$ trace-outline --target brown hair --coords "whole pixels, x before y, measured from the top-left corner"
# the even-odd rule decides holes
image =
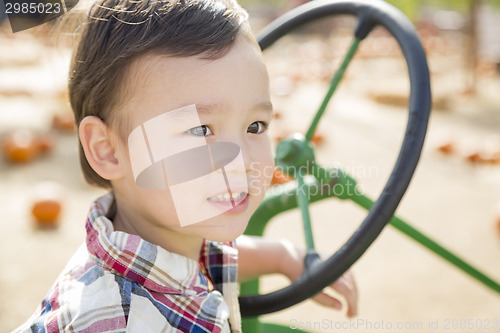
[[[247,13],[232,0],[100,0],[93,4],[81,29],[80,41],[75,51],[70,70],[69,93],[70,102],[75,115],[75,120],[78,127],[83,118],[90,115],[98,117],[110,126],[121,124],[117,111],[110,112],[115,108],[120,100],[120,85],[130,64],[140,56],[149,53],[186,57],[199,55],[207,59],[215,59],[221,57],[230,49],[242,27],[247,21]],[[111,189],[111,181],[101,178],[89,165],[80,142],[80,163],[87,183]]]

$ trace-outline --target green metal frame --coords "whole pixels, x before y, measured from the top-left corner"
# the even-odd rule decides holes
[[[311,191],[310,202],[314,202],[332,197],[336,197],[345,200],[349,199],[367,210],[371,208],[373,202],[370,198],[355,191],[356,181],[341,170],[337,169],[327,170],[317,166],[317,172],[330,177],[319,180],[315,178],[304,178],[304,188],[324,188],[325,192]],[[397,216],[393,216],[389,224],[421,245],[500,295],[500,284],[460,257]],[[257,210],[252,217],[245,234],[249,235],[262,236],[269,221],[278,214],[297,207],[297,182],[295,181],[274,187],[268,191],[262,205]],[[244,332],[268,332],[265,328],[267,324],[261,323],[258,318],[243,318]],[[242,295],[255,295],[259,293],[259,280],[257,279],[241,284],[240,291]],[[328,185],[342,186],[336,193],[348,193],[353,195],[337,197],[332,191],[328,191]]]

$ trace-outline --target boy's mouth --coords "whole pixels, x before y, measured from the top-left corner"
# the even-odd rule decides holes
[[[230,213],[236,213],[245,210],[248,204],[248,199],[249,195],[248,192],[234,192],[230,193],[226,192],[222,193],[207,198],[207,201],[218,208]]]
[[[243,200],[248,193],[246,192],[235,192],[230,194],[227,192],[223,193],[208,198],[207,200],[211,201],[220,202],[229,202],[234,201],[236,205],[237,203]]]

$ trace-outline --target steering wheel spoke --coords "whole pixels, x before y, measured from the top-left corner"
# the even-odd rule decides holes
[[[308,188],[304,186],[304,176],[303,172],[299,170],[296,174],[297,174],[297,197],[298,205],[301,211],[302,217],[303,225],[306,247],[308,251],[312,251],[315,249],[312,229],[309,211],[309,201],[308,197],[309,193]]]
[[[313,137],[320,120],[325,112],[329,102],[331,99],[337,87],[341,81],[349,64],[354,56],[358,48],[359,44],[361,40],[356,37],[355,36],[351,43],[351,45],[340,66],[337,70],[332,79],[328,90],[324,98],[311,123],[306,133],[305,137],[307,141],[311,141]]]

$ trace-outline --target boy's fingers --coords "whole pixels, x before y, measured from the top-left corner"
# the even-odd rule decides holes
[[[316,302],[324,306],[332,308],[339,310],[341,310],[342,306],[342,303],[338,300],[331,296],[323,292],[321,292],[315,296],[314,299]]]
[[[344,297],[347,303],[348,308],[347,312],[347,316],[350,317],[357,315],[357,289],[355,281],[353,275],[348,271],[330,286],[330,287],[336,291]]]

